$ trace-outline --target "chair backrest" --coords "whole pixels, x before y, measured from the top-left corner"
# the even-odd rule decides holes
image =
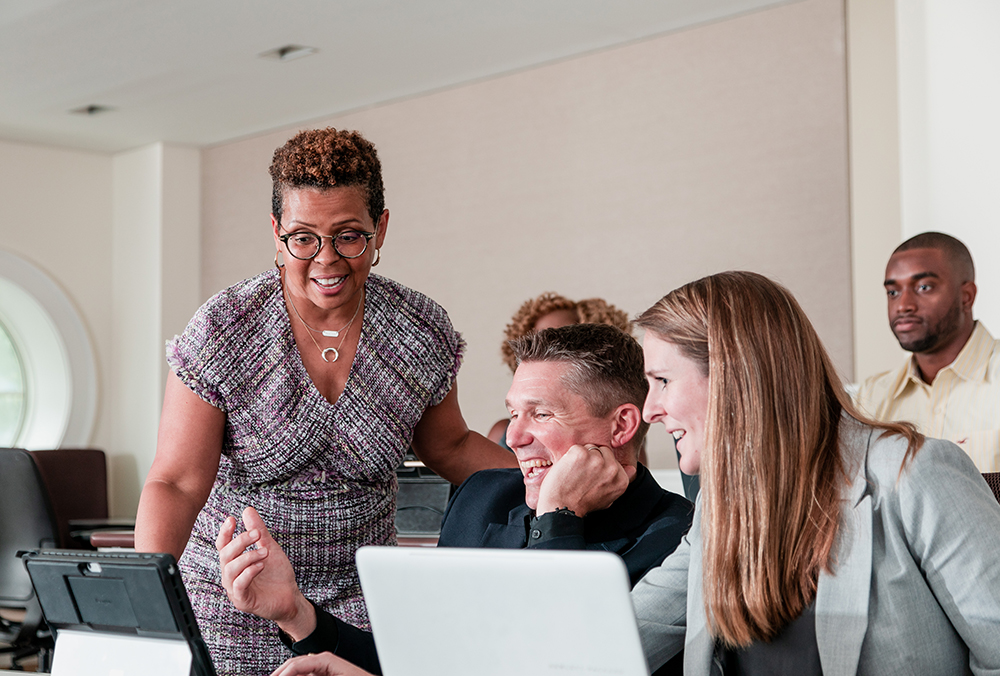
[[[45,487],[37,466],[30,453],[23,449],[0,448],[0,607],[23,608],[33,599],[32,585],[22,562],[15,554],[20,550],[53,547],[57,545],[57,529]]]
[[[73,449],[41,450],[31,451],[46,487],[59,532],[59,547],[64,548],[79,548],[78,543],[73,542],[70,536],[69,521],[76,519],[106,519],[108,515],[108,484],[105,452],[98,449]]]
[[[983,476],[987,483],[990,487],[998,501],[1000,501],[1000,472],[995,472],[991,473],[983,473]]]

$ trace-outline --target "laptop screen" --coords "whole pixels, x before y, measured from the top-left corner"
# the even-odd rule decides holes
[[[384,676],[502,676],[526,674],[649,676],[630,596],[629,578],[621,558],[607,552],[436,548],[362,547],[357,554],[358,571]]]

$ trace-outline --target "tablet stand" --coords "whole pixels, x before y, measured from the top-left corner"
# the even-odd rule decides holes
[[[51,676],[129,676],[141,674],[145,676],[190,676],[193,657],[187,641],[122,635],[102,634],[85,631],[63,630],[58,633],[56,642]]]

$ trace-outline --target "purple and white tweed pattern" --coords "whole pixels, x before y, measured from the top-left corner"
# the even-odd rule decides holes
[[[411,442],[414,427],[427,407],[440,403],[454,385],[465,345],[442,308],[428,298],[390,280],[371,274],[366,284],[367,297],[360,341],[343,394],[332,404],[321,396],[306,372],[292,335],[277,270],[270,270],[218,293],[198,311],[183,334],[168,344],[168,361],[179,378],[203,399],[227,413],[223,453],[216,482],[180,562],[194,609],[219,674],[268,674],[290,655],[278,640],[275,624],[235,611],[221,586],[214,540],[223,519],[253,504],[291,560],[300,586],[309,599],[350,623],[367,628],[368,622],[354,563],[355,550],[365,544],[395,544],[395,469]]]

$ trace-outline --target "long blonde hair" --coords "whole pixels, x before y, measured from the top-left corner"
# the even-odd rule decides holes
[[[840,491],[849,479],[837,445],[841,413],[908,439],[912,456],[922,439],[911,426],[876,423],[860,415],[851,402],[815,330],[790,292],[766,277],[752,272],[727,272],[700,279],[671,292],[640,316],[635,324],[676,345],[684,355],[701,365],[709,380],[709,406],[701,462],[703,581],[706,612],[711,633],[729,646],[745,646],[755,640],[770,640],[814,600],[820,570],[832,571],[832,553],[840,521]]]

